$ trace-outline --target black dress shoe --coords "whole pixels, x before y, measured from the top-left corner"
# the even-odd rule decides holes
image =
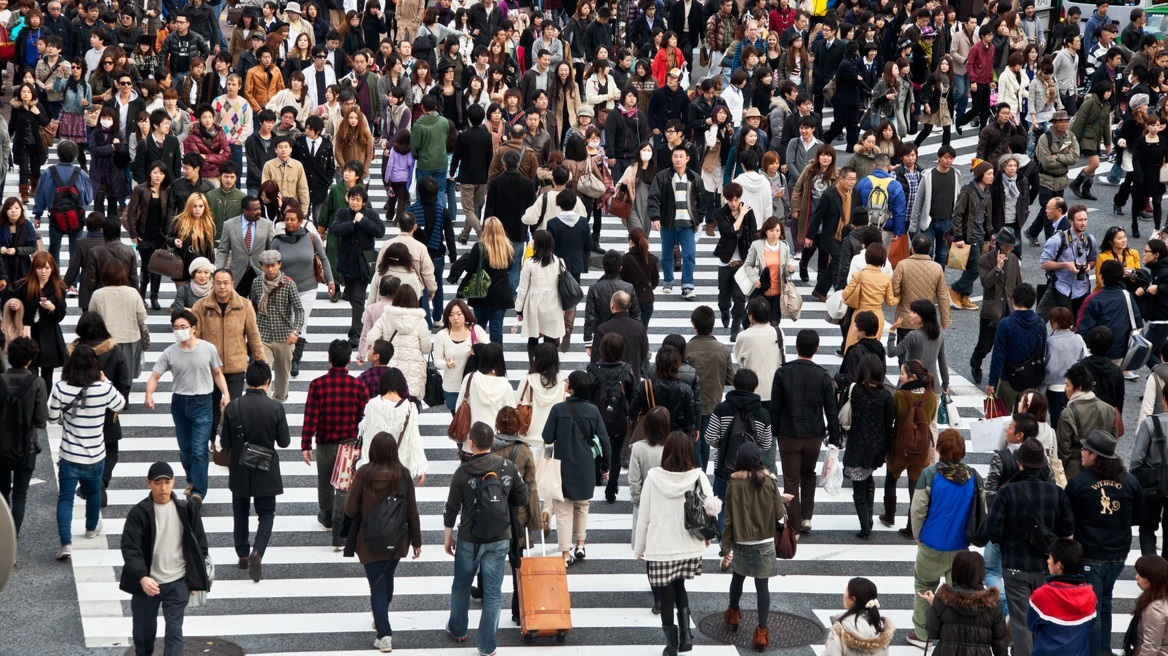
[[[722,327],[725,328],[729,327],[730,319],[730,315],[729,310],[721,310],[721,319]]]
[[[971,370],[971,377],[973,381],[976,385],[980,386],[982,381],[982,371],[980,365],[975,364],[971,362],[970,364]]]
[[[484,597],[481,589],[477,586],[471,586],[470,591],[470,595],[472,599],[480,600]]]
[[[158,311],[162,309],[161,306],[156,298],[151,298],[150,305],[150,310]]]
[[[827,298],[826,295],[822,294],[817,290],[812,290],[812,296],[821,302],[826,302]]]
[[[249,556],[242,556],[244,557],[239,557],[238,561],[238,565],[239,569],[243,570],[247,570],[249,567]]]

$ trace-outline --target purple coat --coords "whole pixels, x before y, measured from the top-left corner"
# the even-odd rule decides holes
[[[93,159],[90,171],[91,182],[95,193],[121,199],[129,195],[130,189],[120,165],[114,160],[129,162],[128,144],[124,141],[117,144],[112,143],[118,136],[117,129],[105,130],[99,126],[89,132],[89,148]]]

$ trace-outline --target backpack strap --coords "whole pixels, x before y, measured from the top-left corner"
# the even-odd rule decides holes
[[[75,166],[72,174],[70,178],[67,186],[76,188],[79,181],[81,170],[79,166]]]
[[[57,172],[56,166],[49,167],[49,173],[54,183],[54,188],[62,186]]]

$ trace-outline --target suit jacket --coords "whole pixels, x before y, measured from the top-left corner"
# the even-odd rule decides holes
[[[824,192],[819,203],[812,213],[807,233],[808,237],[812,239],[820,240],[820,247],[830,254],[837,254],[842,240],[836,238],[836,230],[838,223],[843,220],[843,199],[836,185]],[[861,207],[858,190],[853,189],[851,196],[851,211],[855,211]]]
[[[230,269],[235,281],[240,281],[246,272],[245,267],[249,264],[257,276],[263,273],[258,259],[262,252],[270,248],[275,232],[273,221],[262,218],[258,219],[254,225],[250,252],[244,246],[243,215],[225,221],[222,235],[217,248],[215,259],[216,268],[226,267]]]
[[[846,48],[842,39],[836,37],[829,48],[825,39],[817,40],[811,50],[814,55],[812,83],[817,92],[821,91],[837,72],[844,58]]]
[[[336,162],[333,156],[333,146],[332,141],[329,137],[322,135],[314,157],[310,152],[310,147],[306,135],[295,139],[293,157],[302,164],[308,181],[309,195],[313,204],[323,203],[327,196],[329,188],[333,183],[336,170]]]

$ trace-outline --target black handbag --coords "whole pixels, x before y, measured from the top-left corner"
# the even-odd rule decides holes
[[[1162,460],[1160,467],[1155,467],[1145,462],[1139,466],[1134,468],[1130,471],[1140,483],[1144,497],[1148,499],[1158,499],[1163,495],[1160,484],[1162,471],[1164,464]],[[1165,439],[1159,418],[1152,416],[1154,435],[1148,450],[1150,451],[1159,445],[1161,456],[1164,452],[1163,447]]]
[[[561,302],[561,307],[565,310],[570,310],[575,309],[584,297],[584,293],[579,283],[571,273],[567,271],[561,260],[558,282],[558,291]]]
[[[718,536],[717,515],[707,515],[705,508],[706,498],[700,480],[695,482],[694,489],[685,493],[685,527],[694,537],[704,540],[712,540]]]
[[[967,517],[965,533],[966,538],[973,546],[984,547],[989,543],[985,528],[987,512],[983,487],[980,480],[975,478],[975,491],[972,506]]]
[[[427,372],[425,390],[423,400],[428,407],[433,407],[445,404],[445,398],[443,388],[443,374],[437,369],[432,354],[428,357],[427,366]]]
[[[244,442],[241,449],[239,459],[239,464],[246,467],[260,471],[266,472],[270,471],[272,463],[277,456],[274,449],[262,446],[248,442]],[[245,435],[242,420],[242,411],[239,415],[238,432],[241,437]]]

